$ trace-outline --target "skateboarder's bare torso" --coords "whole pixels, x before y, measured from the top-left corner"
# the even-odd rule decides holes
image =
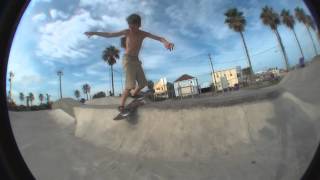
[[[131,55],[134,56],[138,56],[144,39],[146,36],[146,32],[139,30],[135,32],[136,31],[132,31],[128,30],[126,32],[125,38],[126,36],[125,47],[125,54]]]

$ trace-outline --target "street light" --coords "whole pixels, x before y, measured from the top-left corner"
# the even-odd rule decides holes
[[[63,75],[63,71],[62,70],[58,70],[57,73],[58,77],[59,75],[60,89],[60,99],[62,99],[62,93],[61,80],[61,76]]]

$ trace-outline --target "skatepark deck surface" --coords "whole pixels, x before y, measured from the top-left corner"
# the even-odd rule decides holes
[[[255,90],[243,90],[224,95],[157,102],[150,102],[141,108],[128,120],[112,121],[113,117],[117,115],[115,99],[108,103],[107,99],[91,102],[84,105],[71,103],[67,106],[61,102],[53,110],[34,112],[10,112],[12,127],[21,152],[31,170],[37,179],[156,179],[160,180],[197,179],[258,179],[262,180],[279,179],[285,179],[292,180],[300,178],[310,163],[320,139],[320,79],[320,57],[313,60],[307,67],[290,71],[280,83],[274,86]]]

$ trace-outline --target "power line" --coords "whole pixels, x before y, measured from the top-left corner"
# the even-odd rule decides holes
[[[226,61],[221,62],[217,63],[214,64],[225,64],[239,62],[244,60],[248,60],[247,59],[246,57],[242,57],[237,59]],[[263,54],[271,50],[272,50],[278,46],[274,46],[274,47],[269,48],[256,53],[251,54],[250,57],[254,57],[258,55]]]

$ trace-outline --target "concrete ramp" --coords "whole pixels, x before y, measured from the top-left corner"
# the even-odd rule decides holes
[[[75,108],[77,122],[76,129],[76,136],[83,138],[99,146],[105,146],[118,152],[141,157],[183,161],[206,160],[227,154],[237,154],[241,152],[264,152],[266,156],[263,161],[268,161],[269,156],[276,157],[281,161],[284,150],[286,155],[292,156],[291,161],[301,155],[296,152],[306,147],[304,156],[308,157],[304,163],[306,166],[311,158],[319,139],[320,114],[317,110],[320,106],[316,106],[303,102],[290,93],[285,92],[278,99],[271,101],[266,101],[227,107],[213,108],[202,108],[175,110],[162,110],[147,108],[140,108],[136,116],[126,121],[113,121],[112,118],[118,113],[114,110],[106,109],[93,109]]]
[[[259,99],[258,101],[249,101],[227,106],[208,106],[208,101],[215,101],[215,97],[206,100],[206,104],[179,108],[165,108],[156,108],[153,104],[141,107],[133,117],[127,120],[113,121],[112,118],[116,116],[117,112],[114,108],[106,108],[74,107],[76,126],[75,135],[91,143],[101,147],[106,147],[122,155],[142,159],[155,160],[159,162],[182,162],[187,164],[204,163],[211,167],[216,167],[220,166],[226,168],[234,174],[246,174],[250,177],[266,179],[299,179],[310,163],[320,139],[320,84],[318,80],[320,65],[319,59],[313,61],[308,67],[290,72],[280,84],[270,89],[279,95],[272,98]],[[180,102],[187,102],[188,99]],[[253,92],[253,96],[258,95]]]

